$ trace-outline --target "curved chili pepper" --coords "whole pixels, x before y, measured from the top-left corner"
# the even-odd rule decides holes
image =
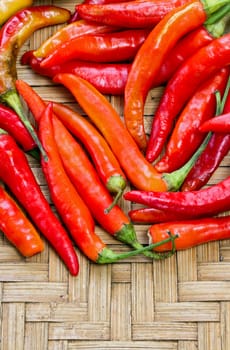
[[[175,250],[182,250],[187,249],[209,242],[228,239],[230,238],[230,216],[222,216],[224,217],[206,218],[193,220],[183,221],[176,221],[159,224],[155,224],[150,227],[148,231],[149,241],[156,243],[164,239],[170,234],[177,234],[178,236],[175,242]],[[164,252],[172,249],[171,243],[163,245],[156,249],[157,251]]]
[[[217,90],[223,95],[227,82],[230,70],[228,68],[224,68],[217,73],[202,84],[190,99],[185,106],[178,118],[173,129],[172,133],[166,146],[164,156],[154,165],[159,172],[170,172],[175,170],[182,166],[192,155],[204,139],[205,134],[199,131],[199,126],[206,120],[211,118],[215,115],[216,105],[216,100],[215,93]]]
[[[170,50],[173,48],[180,38],[192,30],[201,26],[205,22],[208,17],[207,13],[209,14],[216,10],[216,6],[204,6],[200,0],[193,0],[169,12],[163,18],[153,29],[139,50],[132,64],[125,89],[124,116],[126,126],[132,136],[141,150],[145,150],[147,146],[147,140],[144,128],[143,116],[145,100],[150,89],[154,84],[154,81],[157,76],[161,66]],[[221,2],[217,3],[221,8]]]
[[[60,46],[51,54],[41,62],[41,66],[46,68],[58,64],[75,59],[86,61],[105,63],[112,62],[120,62],[130,60],[132,60],[143,43],[148,36],[149,30],[135,29],[137,30],[129,30],[118,32],[98,34],[90,34],[67,41]]]
[[[49,68],[41,67],[41,60],[43,60],[33,56],[33,51],[27,51],[22,57],[22,64],[29,64],[33,71],[41,75],[47,76],[52,78],[59,73],[70,73],[75,74],[90,82],[94,86],[103,94],[119,95],[123,94],[128,75],[132,63],[106,63],[84,62],[75,60],[61,63],[63,64],[53,66]]]
[[[11,0],[1,0],[0,15],[0,27],[5,22],[18,11],[22,9],[32,5],[33,1],[31,0],[23,0],[19,1]]]
[[[8,186],[19,202],[30,216],[33,222],[43,235],[50,243],[64,262],[72,275],[77,275],[79,270],[78,258],[73,247],[72,243],[63,227],[51,209],[39,186],[31,169],[24,153],[18,146],[12,137],[3,130],[0,134],[0,157],[1,161],[0,174],[0,179]]]
[[[154,208],[144,207],[144,208],[129,210],[128,214],[132,222],[134,223],[151,224],[156,223],[173,221],[174,220],[185,219],[184,215],[180,215],[175,213],[168,213],[167,211],[159,210]]]
[[[188,100],[195,92],[200,85],[213,74],[230,63],[230,34],[226,34],[218,38],[214,39],[211,43],[197,51],[196,53],[186,60],[176,72],[168,83],[159,104],[154,117],[150,136],[146,153],[147,160],[151,162],[156,159],[162,150],[165,142],[171,130],[175,118],[180,112]]]
[[[118,161],[115,157],[106,141],[96,129],[93,125],[88,122],[85,118],[69,108],[57,103],[53,103],[54,110],[57,115],[65,125],[84,145],[92,158],[98,173],[101,179],[110,192],[117,194],[114,202],[116,203],[122,194],[126,186],[126,177],[120,166]],[[16,81],[16,86],[21,96],[23,97],[37,122],[39,122],[41,114],[44,109],[44,103],[40,97],[36,93],[27,83],[21,80]]]
[[[135,28],[152,27],[156,25],[165,15],[174,9],[188,2],[188,0],[165,0],[161,1],[151,0],[141,0],[136,1],[130,1],[117,3],[107,4],[85,4],[85,3],[76,5],[76,10],[79,16],[84,19],[102,24],[103,23],[109,25],[116,26],[118,22],[121,27]]]
[[[206,147],[197,160],[188,174],[181,188],[182,191],[198,190],[207,183],[210,178],[230,149],[230,134],[217,133],[213,133]],[[223,109],[223,113],[230,113],[230,95],[228,91],[228,96],[224,105]]]
[[[39,148],[43,156],[46,156],[35,131],[28,119],[24,113],[22,104],[15,88],[15,81],[17,77],[16,61],[19,50],[24,43],[33,32],[38,29],[47,26],[65,22],[69,18],[70,14],[68,10],[52,6],[36,6],[25,9],[18,12],[8,20],[0,30],[0,69],[1,73],[0,80],[0,101],[2,101],[12,108],[18,115]]]
[[[30,257],[44,250],[44,245],[38,233],[32,224],[18,205],[12,197],[0,186],[0,228],[9,241],[13,244],[22,255],[26,257]]]
[[[51,197],[59,213],[70,232],[77,245],[89,259],[97,263],[110,263],[122,258],[126,258],[144,251],[151,248],[149,247],[139,249],[134,252],[122,254],[116,254],[108,248],[94,232],[94,222],[90,212],[84,201],[79,195],[65,171],[63,165],[55,139],[53,126],[52,123],[52,103],[49,103],[41,117],[39,123],[39,134],[43,145],[48,155],[48,161],[42,160],[42,168],[46,178],[50,191]],[[136,245],[138,243],[132,240],[132,236],[130,224],[124,224],[124,227],[126,234],[120,232],[117,237],[118,237],[127,243]],[[54,118],[53,120],[56,132],[60,124]],[[60,125],[61,133],[64,129]],[[56,137],[60,136],[59,131]],[[127,242],[126,238],[130,239]],[[139,248],[142,245],[138,244]],[[63,145],[61,149],[63,150]]]
[[[84,35],[102,33],[112,32],[116,29],[111,26],[101,25],[83,20],[79,20],[69,24],[61,28],[46,40],[42,44],[38,49],[33,52],[36,57],[41,57],[43,58],[49,56],[53,52],[61,45],[68,41],[81,36]]]
[[[140,191],[136,190],[125,193],[124,198],[128,200],[166,211],[188,216],[189,215],[198,216],[211,215],[215,215],[225,211],[230,210],[230,177],[229,177],[219,183],[209,187],[198,191],[176,192],[164,192],[164,193],[149,191]]]
[[[23,124],[22,123],[17,114],[10,108],[4,105],[0,105],[0,128],[1,128],[5,130],[14,137],[14,138],[24,149],[26,151],[34,149],[36,145],[34,141]]]
[[[221,115],[220,115],[206,121],[199,127],[199,131],[203,132],[207,132],[211,131],[213,132],[230,133],[230,113],[226,113]]]
[[[168,174],[160,174],[145,158],[137,146],[135,142],[122,122],[120,117],[107,99],[87,81],[71,74],[59,74],[54,77],[54,81],[61,83],[70,90],[78,102],[79,104],[103,135],[114,153],[131,183],[138,189],[147,190],[155,189],[156,191],[177,190],[179,189],[186,175],[197,157],[197,154],[182,168],[174,173]],[[204,145],[200,148],[198,153],[199,153]]]

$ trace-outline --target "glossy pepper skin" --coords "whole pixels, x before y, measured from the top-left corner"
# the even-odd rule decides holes
[[[100,238],[95,232],[94,220],[87,206],[76,190],[64,169],[63,165],[55,139],[54,130],[52,123],[52,103],[49,103],[41,117],[39,123],[39,134],[43,145],[47,152],[49,160],[46,162],[42,159],[42,168],[48,184],[53,201],[59,213],[69,230],[76,244],[89,259],[97,263],[104,263],[113,262],[119,259],[127,257],[149,249],[150,247],[143,248],[130,253],[126,253],[122,255],[117,255],[107,248]],[[55,118],[54,116],[55,129],[60,126],[60,123],[55,122]]]
[[[70,132],[79,140],[80,140],[89,153],[93,162],[102,181],[110,192],[120,195],[122,194],[126,186],[126,177],[118,161],[105,140],[92,124],[88,122],[85,118],[69,108],[63,105],[57,103],[53,103],[53,107],[54,111]],[[44,108],[44,102],[27,83],[19,79],[16,83],[17,88],[20,94],[24,99],[32,113],[36,121],[39,122],[41,114]]]
[[[31,0],[23,0],[19,1],[11,0],[1,0],[0,15],[0,26],[4,24],[8,19],[18,11],[22,9],[32,5],[33,1]]]
[[[206,132],[212,131],[213,132],[230,133],[230,113],[226,113],[213,118],[206,121],[199,127],[199,131]]]
[[[145,158],[126,128],[118,114],[107,99],[87,81],[71,74],[59,74],[54,77],[54,81],[61,83],[70,90],[81,107],[103,135],[106,140],[109,144],[114,154],[118,160],[127,177],[134,186],[141,190],[154,190],[162,192],[168,190],[178,190],[198,155],[199,154],[195,154],[190,161],[186,163],[184,167],[171,174],[162,174],[156,171],[156,170]],[[199,153],[203,149],[204,145],[202,145],[198,152]]]
[[[35,6],[19,11],[4,24],[0,31],[0,100],[15,110],[42,153],[45,157],[44,151],[36,134],[33,127],[24,113],[23,107],[15,88],[15,81],[17,77],[16,61],[18,53],[23,44],[30,36],[36,30],[46,26],[65,22],[69,17],[71,13],[67,10],[52,6]]]
[[[7,238],[16,248],[24,257],[30,257],[44,250],[44,245],[38,233],[32,224],[12,197],[0,186],[0,228],[1,230]]]
[[[128,61],[132,60],[143,43],[148,36],[149,30],[129,30],[117,32],[100,34],[88,34],[87,36],[83,36],[67,41],[60,46],[40,63],[42,67],[51,67],[51,66],[75,59],[86,61],[98,62],[103,63]]]
[[[148,161],[153,162],[158,157],[171,130],[175,118],[181,111],[184,106],[201,84],[213,74],[230,63],[230,34],[226,34],[218,38],[214,39],[210,44],[200,49],[183,63],[170,80],[167,85],[154,116],[150,137],[148,141],[148,146],[146,152],[146,157]]]
[[[182,185],[181,190],[186,191],[198,190],[204,186],[208,181],[223,159],[226,156],[230,149],[230,134],[217,133],[215,131],[211,136],[211,137],[205,149],[198,158],[196,162],[191,169]],[[223,113],[230,113],[230,96],[228,91],[228,96],[225,102],[223,109]]]
[[[106,33],[116,31],[117,27],[108,26],[106,25],[102,25],[95,23],[83,20],[79,20],[65,26],[61,28],[41,44],[41,46],[35,50],[34,55],[37,57],[43,58],[48,56],[54,52],[58,47],[66,42],[81,36],[84,35],[102,33]]]
[[[161,1],[153,0],[143,1],[137,0],[139,1],[132,1],[122,2],[115,4],[84,4],[76,5],[76,11],[80,17],[86,20],[91,21],[102,24],[103,23],[109,25],[116,26],[118,22],[121,27],[132,28],[142,28],[147,27],[151,28],[157,24],[165,15],[174,9],[188,2],[187,0],[165,0]]]
[[[48,68],[42,67],[41,64],[42,59],[38,58],[33,55],[33,51],[27,51],[22,57],[21,64],[26,64],[30,66],[33,71],[41,75],[47,76],[51,78],[60,73],[69,73],[74,74],[88,81],[102,93],[104,94],[119,95],[123,94],[128,75],[132,63],[102,63],[74,60],[55,65]]]
[[[209,242],[228,239],[230,238],[230,216],[222,216],[224,217],[207,218],[188,220],[175,221],[164,223],[159,224],[155,224],[150,227],[148,231],[149,241],[157,243],[158,241],[163,239],[170,234],[177,234],[178,236],[175,242],[175,246],[176,250],[182,250],[191,248]],[[164,252],[171,249],[171,243],[160,246],[155,250],[159,251]]]
[[[184,215],[181,215],[173,213],[169,213],[166,211],[155,209],[156,208],[142,207],[144,208],[134,209],[129,211],[128,214],[130,218],[133,223],[150,224],[163,222],[167,222],[180,219],[185,219]]]
[[[77,256],[67,233],[51,209],[38,184],[30,167],[26,157],[22,150],[18,146],[12,137],[9,134],[3,133],[0,136],[0,157],[1,161],[0,178],[10,189],[24,209],[29,214],[32,221],[43,235],[49,242],[66,265],[72,275],[77,275],[79,271],[79,265]]]
[[[210,215],[214,215],[230,210],[230,177],[227,177],[226,179],[212,186],[197,191],[177,192],[163,192],[165,193],[140,191],[133,190],[124,194],[124,198],[131,201],[142,204],[162,210],[188,216],[189,215],[198,216]]]
[[[17,114],[10,108],[2,104],[0,104],[0,128],[4,129],[5,130],[14,137],[15,140],[22,146],[25,151],[28,151],[33,149],[37,146],[36,145],[34,141],[21,121]]]
[[[206,134],[199,132],[200,125],[205,121],[215,116],[216,106],[216,99],[215,92],[218,90],[222,96],[223,95],[227,82],[230,70],[227,68],[223,68],[222,70],[215,74],[202,84],[187,103],[175,123],[175,125],[167,143],[165,148],[165,152],[163,156],[155,165],[156,169],[160,172],[171,172],[181,167],[193,154],[202,142]]]

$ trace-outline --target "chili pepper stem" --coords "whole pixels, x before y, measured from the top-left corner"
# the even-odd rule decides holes
[[[127,184],[124,178],[120,175],[112,175],[106,185],[107,189],[112,193],[116,193],[116,194],[113,201],[109,207],[107,208],[106,208],[105,212],[107,215],[118,202],[122,195],[125,189]]]
[[[99,257],[97,261],[98,264],[102,264],[111,263],[134,256],[138,254],[145,253],[158,247],[166,243],[171,242],[172,242],[172,250],[169,252],[165,254],[159,254],[155,253],[157,259],[169,257],[175,253],[175,246],[174,242],[178,235],[174,235],[174,236],[170,234],[169,238],[168,238],[157,243],[151,244],[145,247],[140,248],[129,252],[117,254],[112,251],[112,250],[108,248],[104,248]]]
[[[122,195],[124,191],[123,189],[120,189],[115,196],[112,203],[111,204],[111,205],[104,210],[105,214],[108,214],[118,202]]]
[[[219,26],[217,22],[223,19],[225,23],[226,22],[229,20],[230,4],[228,4],[224,6],[218,11],[208,18],[205,22],[206,27],[209,31],[209,26],[216,25],[217,25],[217,29]],[[222,25],[220,21],[220,27],[221,27],[225,24],[223,23]],[[216,32],[216,29],[215,30]]]
[[[44,149],[43,148],[41,143],[33,127],[28,119],[25,115],[22,107],[20,99],[16,91],[17,90],[8,90],[7,92],[0,95],[0,99],[8,105],[17,113],[20,119],[26,128],[37,145],[45,161],[49,160]]]
[[[216,12],[219,9],[228,4],[229,4],[229,1],[227,0],[217,0],[219,1],[213,0],[201,0],[201,2],[203,5],[204,9],[207,14],[208,17],[212,14]]]

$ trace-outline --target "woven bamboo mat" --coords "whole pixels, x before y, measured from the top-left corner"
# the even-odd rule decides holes
[[[108,266],[98,266],[89,262],[79,251],[80,273],[76,278],[71,277],[57,256],[47,244],[43,253],[29,259],[22,258],[12,246],[0,235],[0,310],[1,350],[88,350],[95,349],[138,350],[142,349],[165,350],[230,350],[230,241],[216,242],[178,253],[170,259],[159,262],[140,256]],[[72,96],[63,87],[53,85],[49,79],[36,75],[27,67],[21,67],[18,60],[18,76],[33,86],[42,97],[65,103],[78,109]],[[146,129],[149,130],[152,115],[162,92],[161,87],[150,91],[145,110]],[[20,51],[20,55],[29,49],[35,48],[57,28],[53,27],[37,31]],[[230,160],[227,156],[208,184],[216,183],[230,174],[229,168]],[[116,251],[127,251],[126,247],[113,239],[97,226],[96,231],[109,246]],[[32,169],[44,193],[50,201],[47,186],[39,166],[34,160],[30,159]],[[35,1],[35,4],[53,4],[66,7],[73,11],[76,1],[49,1]],[[143,225],[135,225],[140,242],[147,243],[146,231],[148,227]],[[121,116],[123,112],[122,97],[111,97],[111,102]],[[120,202],[121,206],[127,211],[131,209],[131,203]]]

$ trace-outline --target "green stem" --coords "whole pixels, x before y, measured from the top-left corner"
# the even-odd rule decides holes
[[[202,3],[205,11],[206,12],[208,17],[212,14],[214,13],[224,6],[230,3],[229,0],[201,0]]]
[[[213,38],[217,38],[224,34],[227,26],[229,22],[230,16],[230,5],[226,5],[215,14],[217,15],[213,17],[211,16],[204,24],[207,30],[212,36]],[[219,13],[219,17],[218,15]]]
[[[224,22],[228,21],[229,17],[230,8],[230,4],[229,3],[222,7],[212,15],[208,17],[208,18],[205,22],[205,24],[206,26],[211,25],[218,25],[218,22],[221,22],[222,19],[226,19],[225,20]]]
[[[9,90],[1,95],[0,99],[12,108],[18,115],[20,119],[26,128],[37,145],[43,157],[47,162],[48,158],[44,149],[38,137],[36,132],[27,117],[25,116],[21,102],[16,90],[12,89],[14,90]]]
[[[129,252],[117,254],[112,251],[112,250],[108,248],[104,248],[99,257],[97,261],[98,264],[102,264],[111,263],[115,262],[119,260],[126,259],[139,254],[145,253],[158,247],[169,242],[172,242],[173,246],[172,252],[166,255],[168,256],[166,257],[170,256],[175,253],[175,247],[174,242],[177,237],[178,236],[174,236],[170,235],[169,238],[166,239],[156,243],[148,245],[148,246],[137,249]],[[159,255],[160,255],[165,258],[165,254],[156,254],[157,260]]]
[[[105,213],[108,214],[111,210],[118,202],[122,195],[127,184],[125,179],[120,175],[114,175],[110,177],[109,180],[106,185],[107,189],[112,193],[116,193],[116,194],[113,201],[109,207],[105,209]]]

